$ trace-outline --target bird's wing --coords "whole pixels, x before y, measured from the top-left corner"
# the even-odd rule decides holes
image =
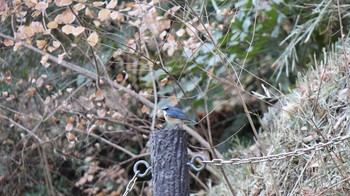
[[[177,118],[183,120],[190,120],[188,116],[187,118],[187,115],[182,112],[183,111],[177,108],[173,108],[172,111],[169,111],[167,112],[170,117]]]

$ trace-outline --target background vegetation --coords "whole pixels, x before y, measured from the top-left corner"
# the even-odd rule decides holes
[[[186,127],[189,136],[190,155],[204,154],[208,160],[215,158],[227,159],[270,155],[315,145],[348,134],[348,86],[348,12],[349,7],[346,1],[236,1],[88,1],[84,0],[28,1],[8,1],[0,0],[0,82],[1,95],[0,100],[0,189],[3,194],[50,195],[121,195],[133,175],[132,166],[139,159],[150,159],[147,144],[150,132],[162,127],[164,122],[158,108],[168,103],[179,106],[190,116],[200,121],[200,127]],[[223,177],[210,165],[196,178],[191,178],[191,192],[199,194],[278,194],[282,193],[313,194],[331,190],[344,193],[348,179],[347,162],[340,157],[347,138],[343,138],[344,146],[332,155],[330,147],[315,156],[306,155],[299,160],[287,159],[288,164],[277,162],[267,167],[263,164],[238,166],[224,166],[229,180],[222,183]],[[329,176],[323,180],[336,179],[330,184],[325,184],[319,189],[305,188],[302,182],[310,183],[307,178]],[[140,179],[130,194],[139,195],[150,195],[152,188],[147,179]],[[321,173],[300,174],[298,168],[306,168],[311,163],[319,164],[312,169]],[[262,119],[268,107],[274,108]],[[228,191],[229,184],[233,185],[234,193]],[[343,95],[335,102],[334,95]],[[328,159],[337,160],[332,162],[320,161]],[[330,168],[338,168],[334,174]],[[289,147],[279,147],[288,143]],[[337,119],[325,118],[332,116]]]

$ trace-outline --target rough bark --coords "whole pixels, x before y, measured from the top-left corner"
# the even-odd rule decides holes
[[[153,192],[153,196],[186,196],[190,194],[189,187],[189,182],[188,178],[189,174],[186,164],[188,161],[187,154],[187,150],[186,131],[178,129],[174,129],[155,131],[152,133],[151,140],[151,156],[152,170]]]

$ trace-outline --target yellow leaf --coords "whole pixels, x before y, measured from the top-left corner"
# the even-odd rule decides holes
[[[59,7],[67,6],[71,4],[72,4],[72,0],[55,0],[55,4]]]
[[[107,9],[103,9],[99,11],[98,15],[98,19],[100,19],[102,21],[106,20],[107,19],[108,19],[110,12],[111,11]]]
[[[58,25],[56,21],[52,21],[48,23],[47,26],[49,29],[54,29],[58,27]]]
[[[105,3],[101,1],[97,1],[92,3],[93,7],[99,7],[105,4]]]
[[[37,40],[36,43],[37,47],[41,50],[42,49],[47,45],[47,41],[45,40]]]
[[[87,39],[89,45],[93,47],[98,43],[98,34],[95,32],[93,32]]]

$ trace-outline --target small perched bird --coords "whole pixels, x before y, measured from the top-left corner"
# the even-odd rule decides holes
[[[167,122],[172,125],[177,125],[182,124],[186,122],[192,122],[193,124],[197,124],[197,122],[191,119],[180,109],[179,108],[168,105],[167,105],[160,109],[164,111],[164,117]]]

